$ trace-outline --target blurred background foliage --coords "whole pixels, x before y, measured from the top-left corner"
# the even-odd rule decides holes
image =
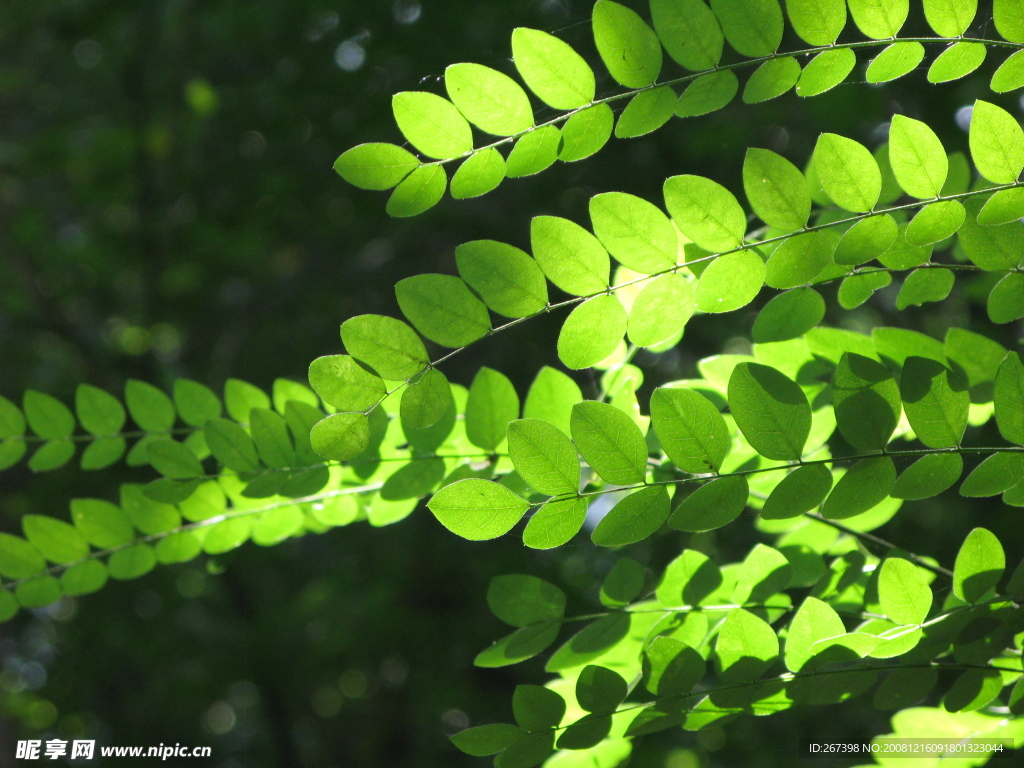
[[[962,108],[979,96],[991,99],[984,76],[934,88],[920,72],[884,88],[851,83],[804,102],[792,94],[752,108],[740,104],[635,141],[613,141],[597,158],[512,182],[480,200],[444,203],[415,220],[388,220],[382,196],[347,187],[330,168],[339,152],[363,141],[402,141],[390,115],[390,95],[401,90],[438,89],[445,65],[469,60],[510,72],[509,35],[517,25],[554,31],[594,59],[587,1],[328,0],[53,0],[0,5],[0,394],[15,400],[29,387],[70,400],[83,380],[119,394],[129,377],[165,386],[181,375],[218,387],[231,375],[268,388],[276,376],[304,380],[309,360],[341,351],[337,325],[356,313],[398,313],[392,287],[400,278],[424,272],[453,272],[456,244],[483,237],[527,247],[530,216],[553,213],[586,223],[587,200],[599,191],[622,190],[657,200],[666,175],[696,172],[738,189],[744,147],[766,146],[803,164],[822,129],[877,146],[894,111],[927,120],[950,149],[966,149]],[[508,718],[511,687],[540,677],[540,661],[504,671],[474,670],[471,658],[503,631],[482,600],[491,575],[524,571],[557,581],[575,593],[577,614],[592,611],[597,584],[613,557],[582,542],[548,553],[528,551],[511,536],[487,543],[468,543],[447,533],[422,509],[386,531],[359,524],[261,550],[252,544],[204,563],[161,568],[136,582],[112,584],[95,595],[22,615],[0,628],[0,764],[12,760],[16,738],[94,738],[101,745],[211,744],[216,766],[421,767],[485,764],[455,751],[445,737],[467,725]],[[853,701],[836,718],[798,711],[692,735],[674,731],[638,742],[633,766],[789,765],[798,737],[867,737],[887,730],[886,717]],[[84,475],[71,465],[41,477],[17,468],[0,477],[0,529],[15,530],[26,512],[65,516],[70,496],[115,497],[118,470]],[[1013,328],[988,326],[969,282],[962,282],[940,316],[926,308],[894,313],[895,285],[864,309],[827,318],[861,330],[895,321],[940,337],[951,324],[971,328],[1013,346]],[[722,351],[742,351],[761,299],[741,312],[695,321],[679,347],[659,357],[641,354],[647,386],[694,374],[697,358]],[[453,360],[448,376],[467,386],[479,365],[495,366],[524,389],[541,362],[554,363],[555,327],[535,321]],[[893,522],[883,533],[949,560],[978,511],[946,499]],[[731,526],[723,532],[690,537],[688,544],[733,562],[758,538],[750,526]],[[658,569],[680,548],[679,534],[632,547],[630,555]],[[985,524],[1001,536],[1012,522],[995,511]],[[595,394],[594,381],[581,376],[584,393]]]

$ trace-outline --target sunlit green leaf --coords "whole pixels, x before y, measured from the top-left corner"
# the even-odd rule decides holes
[[[550,216],[537,216],[531,222],[531,241],[534,257],[549,280],[563,291],[579,296],[588,296],[605,290],[609,284],[610,260],[608,254],[596,237],[578,225],[566,219]]]
[[[468,122],[451,102],[435,94],[424,92],[399,92],[392,97],[392,108],[397,125],[407,140],[421,152],[431,158],[446,159],[459,156],[473,149],[472,132]]]
[[[367,364],[385,378],[394,379],[409,379],[425,367],[429,360],[423,343],[417,334],[404,322],[390,317],[379,315],[362,315],[346,320],[341,327],[341,338],[351,356]]]
[[[574,109],[587,105],[595,98],[595,80],[593,72],[581,56],[563,41],[545,32],[522,27],[514,30],[512,34],[512,49],[515,66],[530,89],[543,101],[553,108],[565,110]]]
[[[669,55],[679,64],[692,71],[700,71],[716,67],[721,57],[724,39],[719,23],[714,14],[702,0],[651,0],[650,7],[654,28]]]
[[[796,86],[796,94],[801,97],[811,97],[828,91],[845,81],[857,63],[856,55],[852,50],[845,48],[824,51],[818,54],[804,67]]]
[[[640,541],[652,535],[663,525],[669,514],[669,496],[664,486],[651,486],[632,493],[619,501],[614,507],[599,523],[592,534],[592,541],[599,546],[623,546]]]
[[[445,71],[445,86],[451,100],[466,119],[487,133],[500,136],[510,136],[531,129],[534,124],[532,109],[527,95],[520,85],[506,75],[488,67],[471,63],[462,63],[449,66]]]
[[[480,540],[493,539],[506,533],[517,524],[529,507],[528,503],[508,489],[496,483],[476,478],[468,478],[444,487],[433,496],[427,506],[443,525],[457,535],[470,540]]]
[[[656,81],[661,70],[662,52],[658,37],[636,12],[624,6],[609,0],[598,0],[594,7],[592,20],[595,43],[601,57],[613,78],[621,84],[630,88],[640,88],[651,85]]]
[[[498,150],[492,147],[473,154],[462,163],[452,178],[450,187],[452,198],[457,199],[466,199],[480,196],[495,189],[506,178],[506,162]]]
[[[675,110],[676,115],[683,118],[701,116],[721,109],[732,101],[739,89],[739,82],[735,74],[730,70],[721,70],[698,77],[690,83],[679,97]]]
[[[709,531],[722,527],[737,518],[745,508],[749,492],[747,479],[742,476],[728,476],[713,480],[703,485],[687,497],[677,506],[669,520],[669,525],[678,530],[693,532]]]
[[[642,482],[646,474],[647,448],[643,435],[629,415],[609,404],[592,401],[583,401],[573,406],[571,418],[571,436],[584,460],[604,481],[618,485],[629,485]]]
[[[965,383],[954,373],[938,362],[923,357],[909,356],[905,362],[900,382],[900,393],[908,419],[919,439],[928,447],[940,448],[958,446],[966,429],[970,399]]]
[[[618,298],[610,294],[602,294],[586,301],[575,308],[564,323],[557,341],[558,358],[568,367],[576,370],[590,367],[602,361],[613,353],[627,330],[628,317]]]
[[[446,347],[462,347],[486,335],[490,329],[490,320],[486,307],[470,290],[462,279],[450,275],[436,274],[422,274],[400,280],[395,286],[395,294],[402,311],[416,329],[429,339]]]
[[[667,208],[679,229],[698,245],[706,250],[716,252],[733,249],[740,244],[746,231],[746,217],[735,196],[720,184],[704,177],[688,175],[670,177],[664,184],[664,195]]]
[[[1005,555],[1001,544],[996,536],[987,529],[978,527],[972,530],[965,539],[956,557],[953,574],[953,589],[956,596],[968,603],[977,603],[998,583],[1005,568]]]
[[[900,78],[916,69],[923,59],[925,54],[924,46],[916,41],[905,41],[893,43],[886,48],[871,61],[866,72],[866,78],[868,83],[878,83],[887,82]]]
[[[896,482],[896,470],[891,458],[886,455],[859,460],[836,484],[822,506],[822,516],[828,519],[836,520],[850,518],[868,511],[886,499]]]
[[[762,455],[770,459],[791,460],[800,459],[811,425],[811,412],[806,397],[798,385],[774,368],[756,363],[740,363],[734,369],[729,381],[728,394],[730,409],[740,430],[749,443]]]
[[[334,164],[334,169],[345,181],[359,188],[371,190],[385,190],[393,188],[421,164],[416,157],[405,149],[389,143],[368,143],[356,146],[343,153]]]
[[[721,26],[726,39],[737,52],[747,57],[756,57],[767,56],[775,52],[781,42],[784,28],[783,14],[777,0],[711,0],[710,5]]]

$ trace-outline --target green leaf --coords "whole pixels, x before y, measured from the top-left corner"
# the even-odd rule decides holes
[[[450,99],[466,119],[487,133],[499,136],[511,136],[528,130],[534,126],[533,113],[527,94],[520,85],[506,75],[488,67],[471,63],[459,63],[447,67],[445,71],[445,86]]]
[[[35,434],[47,440],[61,440],[70,436],[75,429],[75,419],[73,414],[63,403],[49,395],[33,390],[27,390],[23,397],[23,406],[25,417],[29,426]]]
[[[911,306],[920,305],[930,302],[942,301],[949,295],[955,282],[955,277],[953,271],[946,269],[920,269],[911,273],[905,281],[897,298],[896,306],[899,311]]]
[[[900,393],[908,419],[919,440],[927,446],[933,448],[955,447],[960,444],[966,427],[970,400],[966,385],[958,376],[937,361],[922,357],[910,356],[905,362],[900,382]]]
[[[748,602],[761,603],[768,600],[777,593],[789,586],[792,570],[789,562],[783,554],[774,548],[757,543],[748,554],[740,568],[732,594],[732,602],[741,604]]]
[[[773,252],[766,265],[765,283],[771,287],[783,289],[793,288],[811,281],[818,276],[831,261],[835,243],[828,233],[820,231],[799,234],[787,239]]]
[[[558,726],[565,713],[565,700],[559,695],[550,689],[535,685],[518,685],[514,691],[512,703],[514,716],[518,725],[528,731],[544,731]]]
[[[561,137],[561,133],[555,125],[546,125],[526,133],[517,140],[506,161],[506,175],[510,178],[517,178],[537,174],[549,167],[557,160]]]
[[[924,58],[925,50],[921,43],[915,41],[907,42],[895,42],[886,48],[870,62],[866,72],[866,79],[869,84],[887,82],[900,78],[916,69]]]
[[[61,520],[46,516],[31,514],[26,514],[20,519],[27,540],[49,561],[58,564],[67,564],[86,557],[89,553],[89,547],[81,533],[71,525]]]
[[[201,463],[192,451],[181,443],[170,439],[159,439],[147,444],[146,449],[146,455],[151,465],[164,477],[181,480],[197,478],[203,476],[203,469]]]
[[[987,48],[985,44],[965,42],[961,41],[954,44],[940,54],[932,64],[927,75],[928,81],[932,83],[943,83],[962,78],[979,68],[986,58]]]
[[[403,135],[415,148],[428,157],[439,159],[453,158],[471,151],[473,147],[472,132],[468,122],[451,102],[435,94],[424,92],[399,92],[392,97],[392,108],[396,122]]]
[[[667,209],[681,231],[701,248],[714,252],[728,251],[740,245],[746,231],[746,217],[735,196],[720,184],[704,177],[689,175],[682,175],[668,178],[664,184],[664,195]]]
[[[688,70],[699,71],[713,68],[719,63],[723,49],[724,39],[720,26],[714,14],[702,0],[651,0],[650,7],[654,28],[670,57]]]
[[[482,302],[473,295],[464,281],[457,277],[439,274],[422,274],[400,280],[395,286],[395,292],[400,308],[415,328],[427,338],[441,345],[454,348],[468,345],[486,335],[490,330],[490,319],[486,308]]]
[[[419,336],[404,322],[390,317],[379,315],[361,315],[346,320],[341,327],[341,338],[350,355],[369,366],[384,378],[399,380],[409,379],[425,368],[429,361],[426,350]]]
[[[364,368],[353,358],[347,355],[331,355],[315,359],[310,365],[308,375],[310,386],[323,401],[336,408],[347,411],[360,411],[373,407],[386,396],[386,388],[382,379]],[[218,413],[207,418],[216,418],[219,414],[219,406]]]
[[[561,625],[558,621],[545,624],[535,625],[518,630],[501,639],[480,653],[474,660],[474,666],[486,668],[496,668],[518,663],[536,655],[551,645],[558,636]]]
[[[690,83],[680,96],[676,104],[675,113],[680,118],[701,116],[721,109],[732,101],[739,89],[739,83],[735,74],[730,70],[721,70],[698,77]]]
[[[221,402],[217,395],[206,386],[198,382],[185,379],[175,379],[173,390],[174,404],[182,420],[187,424],[194,427],[202,427],[208,419],[220,417],[222,413]]]
[[[334,169],[345,181],[361,189],[374,190],[389,190],[398,184],[420,165],[416,157],[405,149],[389,143],[368,143],[356,146],[343,153],[335,162]]]
[[[90,385],[82,383],[76,388],[75,407],[79,421],[85,430],[94,435],[111,435],[120,432],[126,419],[125,409],[117,399],[108,393]]]
[[[750,148],[746,154],[743,167],[743,180],[744,188],[753,210],[765,223],[784,232],[797,231],[806,225],[811,209],[810,193],[803,173],[794,165],[776,153],[764,149]]]
[[[563,432],[549,423],[536,419],[512,420],[508,425],[509,455],[517,471],[528,484],[539,492],[551,495],[575,494],[579,491],[580,479],[580,466],[575,447]]]
[[[953,589],[956,596],[968,603],[974,604],[982,600],[987,593],[995,587],[1001,577],[1006,565],[1003,548],[996,536],[986,529],[978,527],[972,530],[965,539],[956,557],[953,575]]]
[[[403,429],[410,430],[426,429],[434,425],[444,416],[451,406],[452,400],[451,388],[447,379],[442,372],[435,368],[429,368],[417,379],[411,383],[402,395],[400,407],[400,415]]]
[[[977,11],[977,0],[924,0],[924,10],[927,21],[936,34],[942,37],[954,38],[963,35],[973,21]]]
[[[650,347],[678,337],[682,332],[693,311],[695,301],[693,289],[688,281],[677,273],[664,274],[648,283],[636,297],[628,317],[627,332],[631,343],[641,347]]]
[[[568,375],[548,366],[544,366],[537,374],[528,391],[523,413],[524,418],[539,419],[554,425],[564,432],[568,432],[570,428],[570,415],[573,406],[583,398],[580,388]]]
[[[648,134],[662,127],[675,113],[677,97],[675,92],[669,85],[640,91],[630,101],[620,115],[615,127],[614,134],[617,138],[632,138]]]
[[[272,410],[261,408],[253,408],[250,413],[250,432],[260,458],[267,467],[278,469],[290,468],[296,464],[296,454],[290,438],[287,424],[284,418]]]
[[[131,542],[135,537],[135,531],[129,520],[122,510],[110,503],[96,499],[82,499],[71,499],[70,506],[71,518],[75,526],[90,544],[101,549],[112,549]]]
[[[468,478],[444,487],[433,496],[427,506],[435,516],[444,526],[457,535],[470,540],[483,540],[496,538],[510,531],[528,510],[529,504],[517,495],[503,486],[479,478]]]
[[[990,703],[999,693],[1004,686],[1003,679],[999,671],[995,669],[969,669],[961,674],[953,684],[947,693],[943,703],[944,708],[950,712],[969,712],[980,709]]]
[[[581,529],[587,514],[588,505],[585,499],[576,497],[564,500],[544,502],[529,520],[523,534],[523,542],[525,546],[536,549],[549,549],[563,545],[573,538]]]
[[[18,585],[15,592],[18,603],[25,608],[40,608],[51,604],[60,599],[61,595],[59,582],[51,576],[44,576]]]
[[[824,51],[818,54],[804,67],[796,86],[797,95],[804,98],[818,95],[832,89],[846,80],[856,64],[856,55],[852,50],[845,48]]]
[[[890,619],[898,624],[921,624],[926,618],[932,605],[933,595],[927,579],[921,569],[909,561],[898,557],[888,557],[882,564],[878,581],[878,598],[883,610]]]
[[[977,223],[984,226],[1007,224],[1024,217],[1024,189],[1020,188],[998,190],[987,200],[977,216]]]
[[[940,195],[948,173],[948,162],[946,153],[939,139],[928,125],[920,121],[897,114],[892,120],[889,138],[889,157],[893,173],[901,187],[910,195],[924,200]]]
[[[609,0],[598,0],[593,11],[593,32],[597,49],[609,72],[616,81],[629,88],[642,88],[655,83],[661,70],[662,52],[658,37],[636,12],[624,6]]]
[[[564,162],[575,162],[590,156],[600,150],[607,142],[611,136],[614,123],[614,114],[609,104],[599,103],[576,112],[565,122],[561,130],[562,142],[557,157]]]
[[[573,405],[570,424],[570,433],[580,453],[589,466],[605,481],[617,485],[629,485],[643,482],[645,477],[648,451],[643,434],[629,415],[609,404],[592,401],[584,401]]]
[[[990,86],[991,90],[997,93],[1004,93],[1017,90],[1024,86],[1024,53],[1017,51],[1003,61],[991,78]],[[1024,24],[1021,29],[1024,31]]]
[[[62,591],[69,596],[77,596],[94,593],[100,589],[108,582],[108,571],[104,564],[95,560],[90,560],[70,567],[60,576],[60,583]]]
[[[993,11],[996,29],[1007,41],[1017,43],[1024,43],[1024,16],[1021,12],[1019,0],[994,0]]]
[[[0,574],[12,579],[23,579],[42,572],[46,569],[46,562],[37,549],[24,539],[5,533],[0,532]]]
[[[919,500],[936,496],[951,487],[961,476],[963,469],[963,461],[959,454],[953,453],[924,455],[900,474],[891,492],[892,497],[909,500]]]
[[[498,150],[492,147],[478,152],[467,158],[460,166],[452,178],[450,187],[452,198],[457,199],[466,199],[480,196],[495,189],[506,178],[506,162]]]
[[[364,451],[369,443],[369,420],[364,413],[346,413],[331,415],[314,425],[310,435],[311,444],[314,451],[324,458],[339,461],[346,461],[355,457]]]
[[[49,441],[40,446],[29,460],[28,467],[32,472],[41,472],[56,469],[67,463],[73,456],[75,452],[74,443],[66,439],[61,440]]]
[[[393,191],[386,205],[386,211],[390,216],[399,218],[415,216],[428,210],[439,202],[443,196],[447,185],[447,174],[442,165],[424,165],[411,172]]]
[[[890,709],[903,709],[919,701],[929,693],[938,681],[938,672],[931,668],[910,668],[906,669],[897,669],[889,674],[875,692],[872,703],[875,708],[883,710]]]
[[[1002,362],[995,379],[994,394],[994,413],[997,426],[1002,437],[1011,443],[1024,446],[1024,363],[1018,353],[1009,353]]]
[[[145,544],[136,544],[112,554],[108,562],[108,571],[111,578],[122,580],[129,580],[140,577],[151,571],[157,565],[153,549]]]
[[[850,0],[849,5],[855,23],[865,36],[876,39],[885,39],[895,37],[902,27],[906,20],[909,12],[909,0]]]
[[[465,729],[450,737],[453,744],[461,751],[467,754],[480,757],[493,755],[505,749],[523,733],[521,729],[511,724],[495,723]]]
[[[846,519],[869,511],[887,498],[896,481],[896,470],[891,458],[886,456],[861,459],[837,482],[823,505],[821,515],[827,519],[834,520]]]
[[[656,592],[657,600],[666,607],[696,606],[714,600],[714,594],[723,581],[723,577],[717,565],[702,553],[687,549],[674,559],[665,570]]]
[[[898,226],[890,215],[886,214],[863,219],[855,224],[841,237],[833,258],[836,263],[842,265],[857,265],[881,256],[894,244],[899,234]]]
[[[609,357],[616,349],[627,329],[628,318],[625,310],[615,295],[603,294],[587,300],[575,308],[566,319],[558,336],[557,349],[559,358],[567,367],[577,370],[593,366]]]
[[[944,344],[944,354],[950,365],[967,383],[972,390],[986,383],[991,384],[996,380],[999,368],[1007,354],[1005,347],[983,335],[955,327],[947,331]]]
[[[653,393],[650,404],[652,422],[662,448],[671,461],[682,471],[697,474],[719,471],[731,445],[728,428],[724,419],[712,402],[699,393],[688,389],[658,388]]]
[[[551,583],[530,575],[501,575],[491,579],[487,594],[487,602],[490,609],[497,618],[514,627],[522,627],[548,621],[561,621],[564,615],[566,596],[563,591]]]
[[[783,341],[798,338],[821,322],[825,314],[825,301],[817,291],[804,287],[787,291],[772,298],[759,312],[752,327],[752,336],[755,343],[765,343]]]
[[[646,688],[653,694],[665,697],[689,693],[704,677],[706,665],[702,656],[693,648],[675,638],[664,636],[660,636],[655,638],[644,651],[643,676]]]
[[[973,469],[960,488],[960,496],[975,498],[995,496],[1012,488],[1024,481],[1024,456],[1018,453],[993,453]]]
[[[508,424],[519,417],[519,399],[514,387],[506,375],[487,367],[482,367],[475,376],[469,391],[465,412],[465,427],[467,437],[471,443],[487,451],[494,451],[505,440]]]
[[[576,684],[576,697],[579,704],[586,711],[596,713],[611,713],[622,703],[628,692],[627,683],[620,675],[613,671],[604,667],[593,665],[589,665],[581,671]]]
[[[1012,322],[1024,316],[1024,273],[1012,272],[1001,279],[992,289],[987,300],[987,314],[992,323],[1001,324]]]
[[[548,300],[546,279],[538,263],[523,251],[510,245],[490,240],[476,240],[456,247],[456,260],[459,273],[468,285],[478,293],[488,307],[496,312],[511,318],[527,317],[543,310],[547,305]]]
[[[767,56],[775,52],[780,44],[784,29],[784,21],[782,12],[776,0],[711,0],[711,7],[721,26],[726,39],[737,52],[748,57],[758,57]]]
[[[804,667],[816,654],[812,647],[818,641],[843,635],[846,631],[842,619],[830,605],[814,597],[808,596],[794,615],[787,632],[784,653],[785,666],[792,672],[810,671]]]
[[[231,378],[225,384],[225,404],[229,417],[240,423],[247,422],[252,408],[270,408],[270,399],[262,389],[241,380]]]
[[[812,161],[823,189],[836,204],[852,212],[869,212],[878,200],[881,189],[881,175],[875,159],[864,146],[852,140],[835,134],[823,133],[819,138],[814,150]]]
[[[1015,220],[1004,224],[992,226],[976,222],[975,214],[980,215],[979,202],[971,200],[967,207],[970,213],[957,234],[966,256],[981,269],[991,271],[1011,270],[1017,268],[1024,260],[1024,224]]]
[[[235,422],[228,419],[210,419],[203,428],[206,442],[215,458],[226,467],[236,472],[247,472],[259,470],[261,466],[255,445],[247,432]],[[345,414],[342,416],[361,416],[361,414]]]
[[[610,607],[619,607],[627,605],[639,596],[643,590],[647,579],[644,567],[631,558],[623,557],[618,559],[609,571],[602,582],[600,593],[600,600],[603,605]]]
[[[678,245],[676,232],[667,216],[657,207],[641,198],[623,193],[612,192],[597,195],[591,198],[589,209],[594,232],[608,252],[625,266],[640,273],[651,274],[674,267],[677,261]]]
[[[833,483],[832,472],[823,464],[812,464],[798,468],[787,476],[771,491],[761,510],[761,517],[767,520],[792,518],[797,517],[816,508],[825,500],[832,488]]]
[[[761,258],[754,252],[747,250],[727,254],[716,259],[703,271],[696,290],[696,305],[699,310],[709,313],[720,313],[729,312],[749,304],[759,293],[765,279],[765,265]]]
[[[767,60],[753,73],[746,83],[742,97],[743,102],[747,104],[756,104],[776,98],[786,93],[796,85],[801,75],[800,64],[792,57],[781,57]]]
[[[875,360],[856,354],[844,353],[836,369],[833,380],[833,401],[838,429],[846,441],[859,452],[870,452],[883,449],[889,441],[899,422],[902,408],[899,390],[894,378],[887,368]]]
[[[958,200],[948,200],[931,204],[921,209],[910,223],[904,234],[907,242],[912,246],[924,246],[944,240],[953,235],[964,223],[966,216],[966,212],[963,205]]]
[[[531,222],[531,244],[534,256],[547,278],[559,288],[568,293],[579,296],[587,296],[605,291],[609,285],[610,260],[607,252],[594,235],[573,222],[562,218],[550,216],[537,216]]]
[[[727,476],[707,482],[683,500],[672,513],[669,524],[673,529],[691,532],[701,532],[717,529],[735,520],[745,508],[749,492],[748,482],[744,476]]]
[[[979,173],[994,184],[1007,184],[1015,182],[1024,167],[1024,133],[1015,117],[1000,107],[980,99],[975,102],[972,114],[969,135],[969,142],[972,159]]]
[[[554,732],[547,731],[539,733],[528,733],[518,738],[507,748],[497,756],[494,761],[495,768],[531,768],[542,763],[550,756],[554,749]]]
[[[545,32],[523,27],[514,30],[512,36],[512,49],[515,66],[529,88],[544,102],[555,109],[570,110],[585,106],[594,100],[596,84],[593,71],[580,55],[565,42]]]
[[[87,445],[82,454],[80,465],[83,470],[96,470],[108,467],[120,459],[125,453],[127,446],[126,441],[120,437],[102,437]],[[0,457],[0,467],[4,464],[1,456]]]
[[[846,24],[846,4],[841,0],[786,0],[786,6],[790,20],[795,31],[804,41],[813,46],[825,46],[833,44]]]
[[[798,385],[774,368],[756,363],[741,363],[734,368],[728,384],[728,398],[731,411],[741,432],[754,449],[767,458],[781,460],[798,460],[801,456],[811,427],[811,411],[804,393]]]
[[[715,648],[715,661],[719,676],[724,683],[733,683],[757,680],[779,657],[779,640],[771,626],[752,613],[739,607],[729,612],[719,631]]]
[[[594,544],[607,547],[623,546],[643,540],[654,534],[663,525],[669,514],[669,500],[668,493],[664,486],[650,486],[630,494],[618,502],[614,507],[599,523],[592,534]]]

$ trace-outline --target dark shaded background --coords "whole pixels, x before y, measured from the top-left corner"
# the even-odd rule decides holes
[[[384,196],[348,188],[330,169],[339,152],[362,141],[401,141],[390,114],[390,94],[401,90],[438,88],[445,65],[470,60],[510,72],[509,35],[516,25],[555,31],[590,56],[589,3],[549,0],[502,4],[480,0],[298,2],[294,0],[58,0],[0,6],[0,394],[15,400],[30,386],[69,400],[83,380],[118,393],[132,376],[166,387],[181,375],[218,387],[231,375],[268,388],[276,376],[303,380],[310,359],[341,350],[337,325],[364,312],[398,314],[391,286],[402,277],[429,271],[453,272],[454,245],[484,236],[527,247],[530,216],[555,213],[585,223],[588,197],[607,190],[629,191],[657,201],[665,175],[698,172],[738,189],[743,147],[768,146],[802,165],[822,129],[878,145],[893,111],[928,120],[951,150],[967,146],[954,112],[987,92],[984,77],[940,87],[928,86],[919,72],[888,88],[849,84],[803,103],[794,95],[671,125],[648,138],[612,143],[594,159],[506,184],[481,200],[443,203],[411,222],[387,219]],[[103,745],[212,744],[214,766],[420,767],[488,764],[455,752],[445,736],[468,725],[508,718],[514,682],[542,680],[539,661],[504,671],[474,670],[472,656],[504,631],[482,601],[490,575],[520,571],[550,577],[573,592],[572,612],[587,612],[612,557],[581,542],[547,554],[527,551],[512,536],[482,544],[457,540],[422,511],[380,532],[361,524],[263,549],[250,544],[225,556],[158,570],[136,582],[107,585],[99,594],[22,616],[0,628],[0,765],[12,764],[15,738],[94,738]],[[886,717],[855,703],[840,710],[791,713],[694,735],[676,731],[636,743],[634,766],[790,765],[798,737],[867,737],[886,730]],[[65,516],[70,496],[113,497],[120,470],[85,475],[71,466],[39,477],[17,468],[0,476],[0,528],[16,531],[25,512]],[[990,329],[968,280],[938,314],[926,308],[894,313],[895,288],[870,307],[829,320],[863,330],[882,323],[915,327],[940,337],[950,324],[970,327],[1012,345],[1013,328]],[[484,363],[508,373],[524,391],[540,362],[551,361],[557,326],[535,321],[453,360],[448,374],[465,385]],[[742,350],[757,308],[693,322],[681,347],[659,358],[639,356],[651,384],[692,374],[695,359],[726,349]],[[971,511],[955,500],[914,507],[883,531],[949,561],[972,522]],[[687,542],[738,560],[758,536],[746,526]],[[659,568],[682,546],[676,534],[631,548],[630,555]],[[1002,514],[985,523],[999,534],[1011,521]]]

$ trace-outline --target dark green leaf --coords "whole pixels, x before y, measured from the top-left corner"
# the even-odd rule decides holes
[[[663,525],[669,514],[669,499],[667,491],[664,486],[651,486],[632,493],[621,500],[614,507],[599,523],[592,534],[592,539],[595,544],[608,547],[623,546],[640,541],[652,535]]]
[[[565,713],[565,700],[559,695],[550,689],[535,685],[518,685],[515,690],[512,702],[514,716],[518,725],[528,731],[542,731],[557,727]]]
[[[801,457],[811,427],[811,411],[806,398],[799,386],[776,369],[756,363],[740,363],[734,369],[729,381],[728,394],[730,409],[741,432],[754,449],[767,458],[782,460],[795,460]]]
[[[521,729],[511,724],[496,723],[464,729],[450,737],[453,744],[461,751],[470,755],[479,757],[493,755],[505,749],[523,733]]]
[[[753,340],[757,343],[784,341],[800,337],[823,320],[825,313],[825,301],[817,291],[805,287],[790,290],[776,296],[767,303],[758,314],[752,329]]]
[[[630,558],[623,557],[618,559],[609,571],[602,582],[600,593],[600,599],[602,604],[609,607],[620,607],[628,604],[639,596],[643,590],[646,582],[646,574],[643,566]]]
[[[863,459],[855,464],[835,485],[822,507],[822,516],[828,519],[836,520],[850,518],[870,510],[887,498],[896,481],[896,470],[891,458],[887,456]]]
[[[1012,272],[1001,279],[992,289],[987,300],[987,314],[992,323],[1005,324],[1024,317],[1024,273]]]
[[[125,409],[118,400],[108,393],[84,383],[77,386],[75,400],[78,419],[84,429],[94,435],[110,435],[118,433],[123,426],[126,419]]]
[[[580,672],[576,686],[576,697],[579,704],[585,711],[602,714],[613,712],[625,698],[628,691],[626,681],[617,673],[604,667],[593,665],[589,665]]]
[[[1002,362],[995,379],[994,398],[995,419],[1001,435],[1009,442],[1018,445],[1024,445],[1024,363],[1018,353],[1009,353]]]
[[[180,480],[196,478],[203,475],[202,465],[194,453],[181,443],[168,439],[158,439],[147,444],[146,449],[147,457],[151,465],[162,475],[169,478]]]
[[[894,498],[917,500],[933,497],[950,488],[961,476],[963,469],[963,461],[959,454],[953,453],[925,455],[900,474],[891,493]]]
[[[992,454],[973,469],[959,489],[960,495],[973,498],[990,497],[1005,492],[1024,481],[1024,456],[1017,452],[1002,452]]]
[[[826,466],[821,464],[814,464],[801,467],[789,474],[772,490],[761,511],[762,519],[784,519],[797,517],[816,508],[825,500],[832,488],[833,481],[832,474]]]
[[[506,623],[515,627],[523,627],[547,621],[562,621],[567,597],[562,590],[546,581],[529,575],[503,575],[492,578],[487,593],[487,603],[493,614]]]
[[[865,452],[880,450],[887,444],[899,422],[902,410],[899,389],[892,375],[887,368],[876,361],[858,354],[844,353],[835,372],[833,380],[833,400],[838,428],[846,441],[858,451]]]
[[[745,476],[729,476],[713,480],[703,485],[687,497],[677,506],[669,520],[669,525],[678,530],[693,532],[699,532],[717,529],[736,519],[746,506],[749,490]]]

